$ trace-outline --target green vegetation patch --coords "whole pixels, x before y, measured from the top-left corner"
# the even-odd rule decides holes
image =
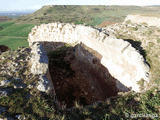
[[[17,49],[19,47],[27,47],[28,45],[27,38],[29,33],[34,26],[33,24],[16,24],[12,22],[1,22],[0,25],[0,45],[5,45],[12,49],[13,50]]]
[[[158,40],[157,38],[157,43],[160,43],[160,37]]]
[[[92,25],[94,26],[99,24],[105,21],[116,23],[123,22],[123,21],[128,14],[140,14],[152,16],[159,16],[159,8],[154,7],[152,8],[147,7],[129,6],[84,6],[68,5],[70,6],[64,5],[66,6],[59,5],[57,5],[52,6],[45,6],[33,13],[25,16],[19,17],[19,18],[15,20],[15,22],[20,23],[32,23],[36,24],[45,23],[56,22],[73,23],[77,24],[82,23],[84,23],[88,25]]]
[[[76,120],[74,119],[81,120],[143,120],[147,119],[148,120],[150,119],[159,120],[160,112],[160,102],[159,97],[160,99],[160,94],[155,88],[154,90],[150,90],[145,93],[141,94],[131,92],[124,94],[118,96],[113,98],[108,99],[104,102],[100,102],[86,107],[80,106],[77,108],[72,109],[72,111],[67,113],[65,117],[65,120]],[[143,115],[145,117],[140,117]],[[148,118],[147,116],[148,114]]]
[[[12,22],[0,22],[0,28],[3,28],[1,29],[0,30],[2,30],[8,27],[9,26],[10,26],[15,23]]]
[[[4,29],[0,31],[0,36],[10,36],[23,37],[27,37],[29,33],[34,25],[30,24],[11,24]]]
[[[48,95],[45,95],[42,93],[36,96],[30,94],[30,90],[28,89],[19,89],[9,88],[12,89],[12,93],[10,95],[2,97],[0,97],[0,105],[6,107],[7,109],[6,111],[1,114],[1,116],[6,117],[6,116],[10,116],[14,118],[15,115],[20,115],[25,116],[26,119],[35,120],[45,120],[54,119],[58,116],[53,112],[55,112],[54,108],[53,99],[55,99]]]
[[[23,47],[21,46],[26,47],[28,46],[27,37],[16,37],[12,36],[14,37],[6,36],[0,36],[0,45],[5,45],[12,49],[13,50],[15,50],[19,47]]]

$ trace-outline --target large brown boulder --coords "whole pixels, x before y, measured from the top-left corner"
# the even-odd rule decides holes
[[[9,47],[4,45],[0,45],[0,55],[2,52],[6,52],[7,51],[11,49]]]

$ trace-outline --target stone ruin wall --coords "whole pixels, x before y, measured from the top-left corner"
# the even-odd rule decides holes
[[[65,43],[73,45],[82,44],[95,51],[102,56],[100,59],[101,64],[106,67],[111,75],[118,80],[117,83],[117,88],[123,91],[122,84],[127,87],[137,92],[140,92],[140,86],[137,82],[143,79],[147,82],[149,82],[148,76],[149,72],[149,68],[144,59],[143,56],[138,53],[135,48],[132,47],[130,43],[121,39],[118,39],[108,36],[102,32],[99,31],[93,28],[81,25],[66,24],[60,23],[52,23],[48,24],[43,24],[39,26],[34,27],[29,35],[28,41],[33,53],[31,61],[32,66],[31,69],[32,73],[37,74],[48,75],[49,71],[48,70],[48,60],[45,52],[43,49],[46,48],[50,48],[49,50],[45,49],[46,51],[53,50],[59,46],[53,47],[53,44],[47,44],[46,43],[47,47],[39,43],[47,42],[56,43]],[[51,82],[44,83],[46,82],[42,82],[47,85]],[[83,57],[83,53],[81,56]],[[52,87],[49,88],[53,88],[53,85]],[[89,56],[88,59],[90,59]]]

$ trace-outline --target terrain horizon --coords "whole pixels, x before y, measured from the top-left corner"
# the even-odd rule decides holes
[[[83,6],[79,5],[47,5],[35,11],[22,12],[0,12],[0,119],[26,120],[137,120],[151,120],[149,119],[159,120],[160,116],[160,66],[160,22],[160,5],[146,6],[119,6],[115,5],[111,6],[97,5],[91,6],[87,5]]]
[[[30,14],[18,12],[16,16],[16,14],[12,16],[11,14],[7,15],[7,13],[6,12],[6,16],[10,16],[8,17],[13,19],[8,21],[8,23],[6,22],[7,23],[0,22],[1,26],[0,35],[0,44],[8,45],[12,49],[16,49],[21,46],[28,46],[27,39],[27,35],[30,31],[31,29],[34,25],[38,25],[44,23],[57,22],[57,21],[66,23],[66,22],[70,23],[79,24],[84,24],[93,26],[97,26],[101,27],[107,25],[116,23],[123,22],[124,18],[129,14],[147,14],[151,16],[160,16],[159,11],[158,13],[159,6],[153,7],[150,8],[150,6],[145,7],[135,6],[107,6],[107,7],[103,5],[86,6],[88,5],[83,6],[69,5],[70,6],[58,5],[51,5],[47,6],[44,6],[40,9]],[[14,28],[19,28],[16,30],[18,30],[16,34],[11,32],[10,30]],[[17,42],[5,42],[9,40],[15,41]],[[20,41],[24,40],[23,41],[23,42]],[[15,43],[18,42],[17,44]]]

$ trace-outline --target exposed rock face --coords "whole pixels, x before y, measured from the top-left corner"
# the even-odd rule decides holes
[[[58,49],[49,53],[48,55],[49,59],[49,65],[50,75],[51,75],[55,90],[58,101],[62,103],[68,105],[65,107],[69,107],[74,106],[75,101],[78,101],[79,104],[88,105],[92,104],[98,101],[103,101],[107,98],[114,96],[116,96],[121,89],[117,89],[116,82],[117,80],[111,76],[108,70],[102,65],[100,60],[102,56],[95,51],[89,48],[83,44],[78,44],[78,45],[71,47],[73,46],[65,46]],[[124,91],[129,91],[123,84],[122,86],[127,89],[122,90]]]
[[[121,39],[118,39],[108,36],[102,32],[99,31],[90,27],[80,25],[76,25],[57,23],[52,23],[50,24],[43,24],[39,26],[34,27],[29,35],[28,42],[29,40],[29,44],[32,48],[34,42],[55,42],[66,43],[74,45],[81,43],[82,43],[89,48],[93,49],[95,51],[102,56],[99,60],[102,65],[106,67],[111,75],[118,80],[117,84],[117,88],[121,89],[120,85],[124,84],[123,85],[128,87],[137,92],[140,92],[140,87],[137,82],[143,79],[148,82],[148,78],[149,68],[147,64],[146,66],[143,56],[138,53],[136,49],[132,47],[130,43]],[[41,67],[44,65],[44,61],[42,61],[33,56],[35,56],[44,55],[44,57],[46,56],[40,48],[37,49],[38,52],[34,52],[35,54],[33,55],[32,61],[37,61],[37,62],[36,66],[35,63],[31,62],[32,64],[32,69],[36,69]],[[42,73],[46,73],[46,69],[45,72],[39,72]],[[47,66],[47,63],[45,63],[45,66]],[[35,51],[36,49],[35,49],[31,49]],[[39,62],[40,64],[37,63]]]
[[[46,92],[50,92],[50,91],[52,88],[52,83],[45,77],[47,76],[40,76],[40,81],[39,79],[37,88],[39,91]]]
[[[32,52],[31,63],[32,63],[31,68],[31,73],[33,73],[35,75],[40,75],[40,81],[38,82],[39,86],[38,84],[37,89],[43,92],[45,92],[49,93],[53,88],[52,84],[51,84],[49,72],[48,67],[48,58],[45,51],[44,50],[41,44],[37,43],[34,43],[31,47],[32,49],[31,54]],[[48,78],[48,79],[46,78],[47,76]]]
[[[0,120],[12,120],[10,119],[16,120],[20,118],[21,119],[33,119],[30,117],[26,117],[27,115],[22,115],[22,113],[17,114],[12,115],[12,112],[10,115],[10,111],[14,111],[14,109],[16,114],[17,110],[24,111],[22,110],[27,111],[28,105],[33,106],[33,108],[37,110],[38,109],[41,111],[44,108],[43,114],[44,113],[46,112],[46,106],[48,106],[48,108],[52,108],[48,111],[49,113],[47,114],[51,114],[55,115],[53,110],[55,110],[55,103],[57,107],[57,104],[53,93],[52,91],[52,96],[48,94],[46,94],[50,89],[49,90],[51,84],[48,85],[47,80],[45,80],[45,76],[43,79],[41,74],[37,75],[31,73],[31,70],[30,61],[33,56],[31,56],[31,49],[29,48],[20,48],[17,50],[12,51],[7,51],[1,54],[0,57],[0,108],[0,113],[1,115]],[[32,106],[30,110],[30,107],[28,110],[32,112]],[[43,103],[44,106],[42,108],[42,104],[39,103]],[[36,118],[41,120],[41,117]],[[36,106],[33,105],[37,105],[38,108],[35,108]],[[41,108],[39,108],[39,106],[40,104]],[[22,112],[25,114],[28,114],[26,113]],[[37,115],[35,116],[39,116],[41,115]],[[43,116],[46,117],[46,115]],[[2,101],[4,100],[5,102]],[[47,101],[52,101],[50,102]],[[31,114],[33,113],[28,113]]]
[[[141,24],[124,22],[125,23],[121,23],[113,25],[103,28],[101,28],[103,32],[104,32],[112,36],[123,39],[126,41],[130,42],[134,48],[136,48],[139,53],[141,53],[149,64],[151,69],[150,70],[150,76],[149,74],[150,83],[148,84],[148,88],[145,84],[145,88],[149,89],[149,88],[157,86],[157,81],[159,80],[160,76],[160,67],[158,66],[160,63],[160,42],[160,27],[156,26],[149,26],[145,24]]]
[[[35,74],[46,74],[48,69],[48,58],[44,50],[43,49],[42,45],[38,44],[40,43],[36,43],[32,45],[34,46],[30,47],[32,48],[31,54],[32,52],[31,64],[32,62],[31,71],[34,75]]]
[[[33,58],[33,56],[31,57],[31,53],[31,49],[27,48],[21,48],[16,51],[10,51],[6,52],[1,55],[0,56],[0,87],[6,87],[11,86],[16,89],[22,89],[26,88],[39,90],[45,92],[47,92],[51,89],[49,89],[52,84],[48,83],[47,81],[43,81],[41,75],[41,74],[44,70],[42,72],[40,68],[38,72],[36,70],[32,70],[32,69],[28,63],[30,62],[28,61],[32,61],[30,58],[34,59]],[[38,57],[34,56],[38,60],[39,60]],[[48,70],[48,64],[46,70]],[[35,75],[35,72],[39,74],[37,75],[38,74]],[[45,69],[45,68],[43,65],[42,67]],[[36,61],[34,63],[37,64]],[[46,72],[45,70],[44,74]],[[34,50],[34,47],[32,47],[33,48]],[[31,65],[34,66],[33,64]],[[33,72],[34,74],[32,74]],[[37,49],[36,50],[37,52]],[[33,50],[32,51],[33,52]]]
[[[125,22],[128,21],[132,21],[130,22],[140,24],[144,23],[148,24],[150,26],[156,26],[160,27],[160,18],[154,17],[145,16],[139,15],[128,15],[125,20]]]

